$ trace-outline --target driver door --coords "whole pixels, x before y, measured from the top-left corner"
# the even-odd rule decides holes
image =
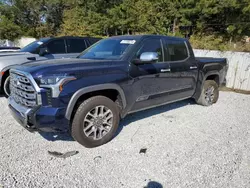
[[[132,94],[135,102],[131,110],[132,112],[137,111],[155,106],[161,105],[165,102],[169,92],[170,88],[169,84],[171,85],[168,80],[168,72],[170,71],[170,67],[169,63],[165,61],[163,46],[163,41],[161,37],[155,37],[153,38],[149,38],[142,41],[137,50],[132,61],[137,61],[140,57],[142,53],[147,52],[154,52],[158,54],[158,59],[156,62],[147,64],[142,63],[138,64],[131,63],[130,70],[130,75],[133,79],[133,83],[131,87]]]

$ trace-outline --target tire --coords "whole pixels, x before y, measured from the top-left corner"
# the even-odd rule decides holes
[[[10,76],[9,76],[5,79],[3,87],[4,95],[7,99],[10,95],[10,87],[9,89],[10,81]]]
[[[119,109],[115,102],[108,98],[103,96],[96,96],[90,98],[85,101],[79,106],[73,119],[71,129],[71,134],[74,139],[79,143],[87,148],[91,148],[103,145],[110,141],[115,135],[119,125],[120,118]],[[109,120],[108,118],[112,116]]]
[[[215,81],[211,80],[206,80],[202,89],[200,96],[198,100],[196,100],[197,103],[204,106],[209,106],[217,102],[219,97],[219,89],[218,85]]]

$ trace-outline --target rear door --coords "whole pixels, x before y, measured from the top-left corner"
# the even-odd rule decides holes
[[[78,38],[68,38],[67,41],[67,56],[70,57],[77,57],[80,53],[86,49],[88,45],[86,39]]]
[[[172,90],[170,94],[169,98],[171,101],[178,100],[190,97],[194,94],[196,86],[198,75],[198,67],[197,62],[194,57],[193,52],[188,49],[191,48],[188,43],[184,40],[165,38],[164,44],[165,54],[166,61],[169,63],[170,67],[170,71],[168,74],[172,84]]]

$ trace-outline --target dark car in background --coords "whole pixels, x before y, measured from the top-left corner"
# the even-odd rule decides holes
[[[10,68],[14,65],[19,65],[24,63],[36,61],[41,60],[53,59],[68,58],[77,57],[79,54],[81,52],[96,42],[100,40],[99,38],[87,37],[75,37],[65,36],[63,37],[58,37],[42,38],[38,40],[31,43],[18,51],[6,53],[0,53],[0,93],[1,91],[7,96],[9,96],[9,72]]]

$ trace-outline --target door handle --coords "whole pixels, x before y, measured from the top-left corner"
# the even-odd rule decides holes
[[[28,60],[35,61],[36,59],[36,57],[27,57]]]
[[[197,69],[197,66],[190,66],[190,68],[191,70],[196,69]]]
[[[170,72],[172,70],[170,69],[161,69],[161,72]]]

